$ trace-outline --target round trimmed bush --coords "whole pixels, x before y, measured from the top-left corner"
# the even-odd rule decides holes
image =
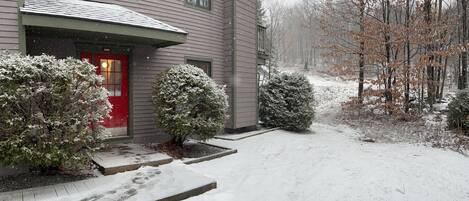
[[[313,87],[309,82],[305,76],[298,73],[284,73],[275,76],[264,85],[260,89],[259,99],[260,103],[260,119],[265,127],[279,127],[287,130],[300,131],[308,129],[312,123],[314,118]]]
[[[58,60],[51,56],[22,56],[18,54],[9,54],[5,52],[0,52],[0,111],[0,164],[10,166],[22,165],[45,170],[52,167],[77,168],[87,163],[90,155],[98,144],[98,137],[103,131],[100,122],[109,115],[111,106],[108,100],[107,90],[100,86],[103,79],[95,73],[95,66],[72,58],[62,60]]]
[[[465,89],[467,90],[460,91],[455,98],[452,99],[448,106],[449,110],[448,115],[448,126],[452,129],[461,129],[468,133],[469,129],[469,90]]]
[[[182,146],[187,137],[192,135],[202,140],[206,140],[213,137],[221,131],[224,127],[228,105],[228,101],[223,87],[218,85],[208,76],[201,69],[191,65],[177,65],[170,68],[158,75],[155,80],[153,86],[153,101],[155,109],[156,122],[158,127],[162,128],[173,137],[173,142],[180,146]]]

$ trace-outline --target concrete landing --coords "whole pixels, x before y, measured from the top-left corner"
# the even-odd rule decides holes
[[[213,189],[217,186],[214,180],[188,170],[183,164],[177,163],[173,163],[159,167],[143,167],[134,171],[130,171],[109,176],[103,176],[96,178],[74,182],[8,192],[0,193],[0,201],[79,201],[107,201],[111,200],[140,201],[172,201],[185,199],[194,196],[199,195],[205,192]]]
[[[150,149],[146,148],[142,145],[138,144],[117,144],[111,145],[112,147],[107,150],[99,152],[94,155],[92,159],[94,163],[98,166],[99,170],[105,175],[109,175],[121,172],[129,171],[138,169],[142,166],[157,166],[165,164],[172,162],[173,159],[169,156],[163,153]]]

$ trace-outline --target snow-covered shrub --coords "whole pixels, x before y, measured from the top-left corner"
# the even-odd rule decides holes
[[[452,99],[448,106],[449,111],[448,114],[448,126],[452,129],[462,129],[468,133],[469,129],[469,90],[463,90],[458,93],[456,97]]]
[[[289,74],[291,73],[282,73],[282,74],[275,76],[264,85],[261,88],[259,97],[260,105],[260,119],[266,127],[278,127],[289,130],[298,131],[307,129],[312,123],[314,116],[314,108],[313,87],[304,75],[297,73]]]
[[[109,94],[104,88],[99,86],[102,81],[102,77],[96,75],[94,65],[71,58],[58,60],[51,56],[44,55],[32,57],[0,52],[0,164],[9,166],[24,165],[34,168],[45,169],[53,167],[78,168],[86,163],[97,142],[98,135],[103,131],[99,123],[109,114],[111,106],[107,99]]]
[[[280,74],[280,71],[275,66],[271,66],[269,70],[269,68],[268,66],[262,65],[258,65],[257,70],[259,87],[267,82],[270,78],[279,74]],[[270,77],[269,75],[270,73]]]
[[[204,140],[211,138],[223,129],[224,127],[228,105],[227,97],[223,87],[218,85],[199,68],[189,65],[177,65],[170,68],[158,75],[155,79],[153,86],[153,100],[157,125],[173,137],[173,142],[180,146],[182,146],[187,137],[193,135],[199,139]]]

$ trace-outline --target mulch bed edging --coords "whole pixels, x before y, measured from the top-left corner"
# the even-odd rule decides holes
[[[204,186],[199,187],[185,192],[162,199],[156,200],[159,201],[177,201],[182,200],[195,196],[200,195],[204,193],[217,188],[217,183],[215,182],[213,182]]]
[[[273,128],[271,129],[261,130],[257,132],[251,131],[255,133],[248,135],[236,138],[223,137],[226,136],[230,136],[230,134],[216,136],[213,138],[217,139],[231,141],[237,141],[248,138],[264,134],[281,129],[279,128]],[[241,135],[244,133],[239,133],[241,134],[233,134],[236,135]]]
[[[156,145],[150,144],[146,147],[150,147],[159,152],[165,153],[175,159],[179,159],[185,164],[191,164],[198,163],[218,158],[237,153],[236,149],[229,148],[220,146],[198,141],[190,141],[191,145],[187,145],[183,147],[179,147],[175,145],[170,142]],[[208,152],[200,152],[204,154],[197,153],[197,148],[192,150],[187,146],[193,146],[195,145],[201,147],[206,147],[201,149],[207,149]],[[188,151],[190,152],[185,152]]]
[[[185,164],[191,164],[198,163],[223,157],[229,155],[237,153],[237,151],[236,149],[232,149],[215,145],[202,142],[198,142],[201,144],[203,144],[209,146],[216,147],[221,149],[225,149],[225,151],[218,153],[213,154],[206,156],[201,157],[192,159],[182,159],[182,162]]]

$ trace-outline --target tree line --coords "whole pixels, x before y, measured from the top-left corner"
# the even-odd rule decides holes
[[[467,44],[469,39],[467,23],[467,0],[304,0],[293,6],[283,6],[278,1],[265,8],[267,17],[264,22],[272,33],[270,40],[273,52],[271,62],[275,64],[279,62],[301,63],[312,68],[319,66],[328,67],[338,74],[349,76],[357,80],[357,96],[351,103],[362,106],[367,104],[371,108],[398,115],[417,114],[427,110],[432,110],[434,104],[443,101],[445,92],[453,86],[465,90],[468,86],[467,75]]]

